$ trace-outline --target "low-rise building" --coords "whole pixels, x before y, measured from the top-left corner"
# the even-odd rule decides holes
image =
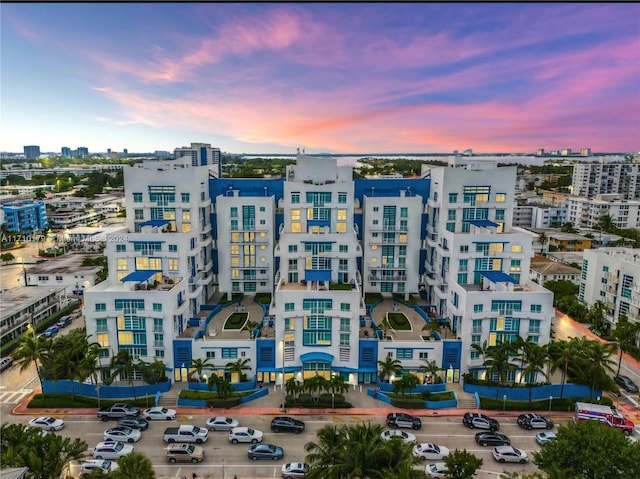
[[[547,257],[535,254],[531,259],[530,268],[530,279],[543,286],[548,281],[559,281],[564,280],[571,281],[577,285],[580,285],[580,280],[581,270],[559,261],[555,261]]]
[[[36,326],[45,319],[61,309],[66,304],[65,288],[48,286],[34,287],[27,287],[23,286],[0,292],[0,303],[2,307],[0,314],[0,339],[3,343],[15,338],[27,329],[28,325]]]
[[[568,251],[582,251],[591,248],[592,244],[592,239],[573,233],[559,232],[554,231],[547,233],[549,250]]]
[[[101,255],[91,255],[79,254],[68,254],[54,258],[48,260],[26,269],[27,286],[66,287],[67,293],[82,294],[80,292],[95,285],[98,274],[102,268],[98,266],[82,265],[86,258],[92,259],[101,257]]]

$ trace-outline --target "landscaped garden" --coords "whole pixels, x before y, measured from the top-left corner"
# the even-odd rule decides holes
[[[223,326],[223,330],[241,330],[247,322],[249,315],[247,312],[234,312],[227,318]]]
[[[393,329],[397,331],[412,331],[411,323],[405,314],[400,312],[388,312],[387,315],[387,319],[389,326]]]

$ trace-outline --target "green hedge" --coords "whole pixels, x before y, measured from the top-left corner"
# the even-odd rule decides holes
[[[218,400],[220,399],[217,394],[217,392],[210,391],[188,390],[180,390],[179,398],[185,399],[204,400]],[[239,398],[253,393],[253,391],[242,391],[240,392],[234,392],[229,395],[229,398]]]
[[[445,391],[441,393],[433,393],[430,391],[423,391],[420,396],[425,400],[436,402],[437,401],[443,401],[454,400],[455,398],[453,391]]]
[[[393,299],[399,302],[405,303],[410,305],[413,306],[417,305],[417,302],[413,296],[414,295],[409,295],[409,299],[405,301],[405,295],[403,294],[394,293],[393,295]]]
[[[515,411],[526,411],[533,410],[540,411],[549,410],[549,399],[535,400],[530,403],[527,401],[506,401],[480,397],[480,408],[490,410],[500,410]],[[575,411],[575,402],[594,402],[595,398],[590,399],[588,398],[554,398],[551,402],[551,410],[556,411],[570,412]],[[613,402],[609,398],[603,397],[600,401],[601,404],[613,406]]]
[[[331,403],[332,401],[332,397],[331,393],[324,393],[319,396],[319,402],[332,404]],[[335,394],[333,400],[336,404],[338,403],[342,403],[346,402],[344,395],[336,393]]]
[[[257,293],[255,296],[255,301],[263,305],[270,305],[271,303],[271,293]]]
[[[365,297],[364,300],[366,305],[370,305],[376,303],[381,300],[382,300],[382,295],[379,293],[365,293]]]
[[[36,394],[28,404],[27,408],[98,408],[98,398],[93,398],[75,395],[74,399],[72,402],[70,394],[48,394],[44,398],[42,394]],[[132,400],[127,400],[126,403],[137,407],[144,408],[154,406],[155,396],[149,396]],[[108,400],[102,399],[99,403],[101,407],[110,406],[117,403],[122,403],[122,400]]]
[[[285,407],[308,408],[352,408],[351,403],[345,402],[337,402],[336,400],[333,405],[331,401],[325,402],[320,401],[316,402],[302,402],[298,400],[292,402],[285,402]]]
[[[513,383],[501,384],[497,381],[493,381],[480,379],[474,377],[468,373],[464,373],[463,376],[464,383],[468,384],[477,385],[487,386],[492,387],[497,387],[517,389],[527,389],[531,386],[532,387],[538,387],[552,384],[550,382],[530,383]]]
[[[425,403],[424,399],[420,398],[411,398],[409,397],[403,398],[391,398],[391,405],[395,407],[409,409],[425,409]]]
[[[231,397],[224,399],[220,399],[218,398],[207,401],[207,405],[211,408],[229,408],[234,407],[240,405],[240,397]]]
[[[56,323],[61,317],[69,314],[77,308],[78,302],[74,301],[69,304],[57,312],[48,317],[36,325],[36,333],[40,333],[46,330],[50,326]],[[0,358],[8,355],[16,349],[21,339],[28,332],[23,332],[22,334],[15,338],[5,342],[0,345]]]

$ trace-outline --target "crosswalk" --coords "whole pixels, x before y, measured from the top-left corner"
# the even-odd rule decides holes
[[[13,404],[17,404],[19,403],[33,392],[33,389],[26,389],[24,388],[17,391],[5,390],[0,390],[0,403]]]

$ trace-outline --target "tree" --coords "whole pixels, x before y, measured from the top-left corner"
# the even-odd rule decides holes
[[[226,399],[232,394],[234,390],[231,384],[226,378],[215,375],[211,375],[217,378],[215,381],[217,390],[217,394],[220,399]]]
[[[254,329],[258,327],[260,323],[253,321],[249,320],[248,319],[243,327],[242,326],[241,332],[248,331],[249,333],[249,337],[250,339],[254,339],[255,335],[254,334]]]
[[[303,388],[313,397],[317,393],[323,390],[327,390],[328,382],[323,376],[316,375],[306,379],[303,384]]]
[[[336,375],[332,375],[328,383],[328,392],[342,394],[347,392],[350,386],[345,382],[343,377],[338,374],[334,374]]]
[[[15,257],[12,253],[6,252],[8,253],[2,253],[0,256],[0,260],[6,263],[7,263],[14,260],[15,258]]]
[[[575,227],[572,222],[567,222],[562,225],[561,229],[563,232],[572,233],[577,233],[578,230]]]
[[[234,362],[228,362],[225,366],[231,374],[238,374],[239,383],[246,380],[246,375],[244,371],[250,370],[251,368],[249,364],[251,359],[238,359]]]
[[[538,241],[539,241],[541,245],[541,249],[540,251],[543,256],[544,254],[544,247],[548,240],[549,239],[547,235],[543,230],[542,232],[538,233]]]
[[[134,371],[135,367],[133,358],[127,350],[121,350],[112,358],[110,363],[111,373],[105,384],[111,385],[117,376],[122,380],[127,380],[130,386],[133,386]],[[134,399],[137,398],[134,389]]]
[[[615,328],[612,332],[612,336],[616,339],[619,352],[618,367],[617,366],[616,376],[620,374],[623,351],[628,350],[637,345],[637,339],[640,332],[640,325],[637,323],[631,323],[625,315],[620,315]]]
[[[615,233],[617,229],[614,221],[614,217],[610,214],[604,214],[599,217],[598,222],[599,230],[611,233]]]
[[[640,443],[630,443],[626,437],[614,428],[610,428],[597,421],[572,421],[558,427],[556,440],[552,441],[539,451],[533,453],[534,463],[543,471],[549,474],[550,479],[570,478],[575,479],[638,479],[640,472]]]
[[[554,293],[554,302],[557,306],[558,301],[564,297],[568,297],[575,298],[579,291],[579,286],[569,280],[555,280],[553,281],[546,281],[544,284],[544,288],[548,289]]]
[[[560,341],[552,341],[549,345],[548,349],[551,360],[551,373],[559,369],[562,371],[561,377],[561,382],[560,397],[563,398],[563,392],[567,377],[569,366],[576,354],[577,346],[575,342],[562,340]]]
[[[378,361],[379,372],[380,380],[384,381],[386,377],[390,379],[391,375],[394,375],[398,373],[402,370],[402,365],[400,360],[395,359],[391,356],[387,356],[383,361]]]
[[[197,374],[198,380],[201,381],[203,380],[203,369],[211,369],[215,367],[213,363],[210,361],[210,357],[203,360],[201,359],[192,359],[190,366],[190,368],[194,370],[189,376],[190,379],[193,379],[194,373]]]
[[[471,346],[472,350],[477,353],[483,360],[487,357],[487,352],[489,348],[488,344],[486,340],[481,344],[472,343]]]
[[[548,377],[545,370],[549,359],[547,345],[541,346],[534,343],[527,342],[524,347],[523,354],[525,364],[527,365],[522,372],[522,377],[529,377],[527,381],[529,392],[529,403],[532,403],[532,386],[536,379],[538,374],[542,374],[546,380]]]
[[[291,396],[295,400],[297,395],[302,391],[302,384],[294,377],[290,377],[285,383],[285,390],[286,394]]]
[[[487,349],[484,364],[487,368],[487,375],[490,377],[497,372],[499,379],[499,384],[506,384],[507,382],[508,373],[516,369],[516,365],[511,362],[511,357],[513,350],[513,346],[509,343],[504,343],[491,346]],[[496,394],[498,393],[498,389],[496,389]]]
[[[22,335],[16,350],[12,357],[17,361],[20,366],[20,371],[23,372],[33,363],[37,373],[41,388],[42,388],[42,377],[39,365],[48,359],[46,352],[48,339],[42,337],[38,337],[34,328],[30,325],[26,334]],[[44,389],[43,396],[45,396]]]
[[[127,479],[136,478],[155,479],[156,477],[152,462],[144,454],[134,452],[118,459],[118,469],[107,474],[107,479]]]
[[[475,472],[483,465],[483,460],[477,457],[465,449],[461,450],[456,449],[447,456],[444,460],[447,468],[447,472],[445,476],[448,479],[471,479],[475,476]]]
[[[29,479],[48,479],[61,477],[69,461],[85,457],[88,444],[79,438],[73,439],[56,434],[43,435],[39,429],[19,424],[5,424],[0,427],[0,464],[4,467],[29,467]]]
[[[424,359],[422,360],[423,364],[420,366],[419,370],[424,373],[433,377],[433,383],[436,384],[443,382],[438,373],[443,370],[437,363],[435,360]]]
[[[401,392],[404,398],[408,389],[409,392],[418,385],[420,384],[420,380],[416,375],[411,373],[407,373],[401,378],[393,382],[393,388],[395,393]]]
[[[156,358],[153,362],[147,362],[139,360],[136,367],[140,370],[143,382],[147,384],[156,384],[167,381],[168,379],[166,375],[166,366],[164,362]]]

